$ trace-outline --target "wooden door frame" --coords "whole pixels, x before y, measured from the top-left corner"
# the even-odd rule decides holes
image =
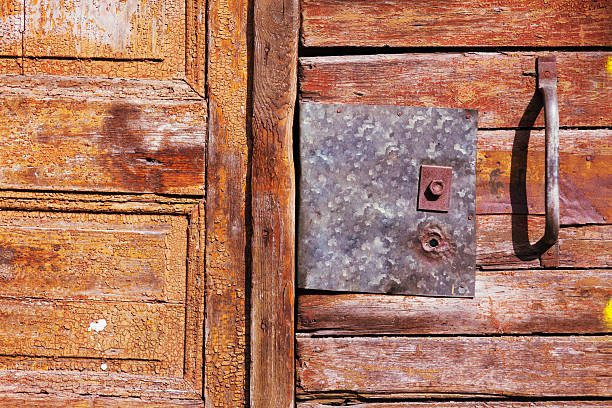
[[[207,161],[206,268],[205,407],[237,407],[247,405],[259,408],[294,407],[294,292],[295,184],[292,151],[292,127],[297,88],[297,60],[299,17],[299,0],[209,0],[208,5],[208,32],[207,95],[209,99],[209,121]],[[247,359],[250,359],[250,375],[247,377]],[[250,328],[248,324],[249,304],[250,298]],[[247,232],[252,234],[248,246]],[[250,22],[254,30],[248,32]]]
[[[252,238],[251,242],[252,266],[251,286],[250,405],[254,408],[286,408],[294,406],[295,383],[294,364],[294,305],[295,289],[294,285],[295,203],[295,175],[293,159],[292,129],[297,89],[297,65],[299,22],[299,0],[254,0],[253,91],[253,110],[251,126],[253,142],[252,157]]]

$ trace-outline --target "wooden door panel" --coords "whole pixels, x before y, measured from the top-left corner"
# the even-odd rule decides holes
[[[0,213],[0,297],[12,297],[59,299],[94,299],[171,302],[180,303],[185,301],[185,293],[187,249],[187,218],[182,216],[162,215],[155,216],[141,215],[32,212],[5,211]]]
[[[6,77],[4,82],[0,77],[0,87],[6,90],[0,103],[0,124],[2,128],[0,146],[0,188],[84,191],[105,191],[204,194],[204,164],[206,117],[206,106],[203,100],[183,82],[104,81],[70,80],[39,78],[24,83],[23,78]]]
[[[6,0],[1,2],[0,3],[0,56],[22,56],[23,9],[23,0]]]
[[[180,19],[166,18],[166,13],[184,13],[184,2],[173,0],[138,0],[134,1],[90,0],[25,0],[25,56],[95,58],[150,59],[163,59],[165,55],[165,37],[169,34],[168,30],[184,30],[185,21]],[[166,23],[178,21],[178,26],[167,28]]]
[[[13,368],[47,370],[80,370],[85,369],[102,372],[123,372],[174,377],[182,376],[184,349],[185,306],[180,304],[158,304],[127,302],[61,301],[37,300],[33,299],[21,300],[3,299],[0,304],[0,349],[2,353],[0,364],[9,369]],[[19,366],[12,356],[17,356],[30,362],[29,368],[23,361]],[[98,361],[97,365],[90,364],[94,359]]]

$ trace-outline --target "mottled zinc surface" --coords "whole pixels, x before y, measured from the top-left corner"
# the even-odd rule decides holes
[[[473,296],[476,254],[475,229],[475,175],[477,112],[460,109],[308,103],[303,101],[300,105],[298,220],[298,286],[302,288],[339,291],[451,296]],[[450,210],[446,212],[417,211],[417,205],[420,165],[451,166],[453,170]]]

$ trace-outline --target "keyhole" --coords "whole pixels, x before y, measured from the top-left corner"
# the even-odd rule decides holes
[[[433,248],[437,247],[439,244],[438,240],[434,238],[433,238],[429,240],[429,245]]]

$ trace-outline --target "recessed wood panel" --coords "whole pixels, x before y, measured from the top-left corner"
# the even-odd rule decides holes
[[[300,90],[302,100],[334,103],[407,105],[418,106],[458,107],[479,110],[479,126],[487,128],[543,126],[542,99],[536,89],[535,66],[536,57],[545,53],[494,53],[412,54],[300,58]],[[612,76],[610,71],[612,52],[557,52],[558,89],[560,126],[609,126],[612,118]]]
[[[165,36],[170,34],[166,25],[166,11],[177,11],[178,1],[154,0],[130,0],[124,1],[102,0],[25,0],[25,56],[33,56],[90,58],[159,59],[164,57]]]
[[[595,269],[591,270],[554,270],[476,271],[476,297],[466,299],[395,296],[364,294],[303,294],[298,297],[297,317],[299,330],[307,330],[318,335],[330,335],[439,334],[560,333],[602,333],[612,330],[612,321],[606,320],[605,309],[612,295],[612,271]]]
[[[202,195],[204,191],[204,164],[206,125],[206,103],[182,81],[150,81],[102,80],[98,81],[47,77],[25,82],[23,77],[4,76],[0,81],[0,86],[4,91],[0,106],[1,137],[0,142],[0,188],[87,191],[147,192]]]
[[[187,249],[187,218],[179,216],[160,216],[66,213],[22,212],[5,211],[0,213],[0,297],[23,297],[55,299],[83,299],[151,300],[180,303],[185,300],[185,292]]]
[[[612,27],[609,23],[612,7],[609,1],[602,0],[590,1],[556,0],[517,0],[507,1],[489,0],[474,2],[459,0],[438,1],[432,0],[413,2],[398,0],[302,0],[302,43],[307,46],[338,46],[451,47],[550,46],[612,46]]]
[[[76,359],[99,359],[99,371],[114,371],[113,360],[156,361],[160,364],[142,365],[143,374],[157,374],[167,376],[182,376],[184,348],[185,306],[179,305],[121,302],[23,300],[1,299],[0,304],[0,352],[3,357],[24,356],[51,359],[71,358]],[[52,369],[52,361],[47,364]]]
[[[0,56],[22,56],[23,17],[23,0],[4,0],[0,2]]]
[[[350,406],[352,408],[589,408],[610,407],[609,401],[585,400],[563,401],[507,401],[481,400],[479,401],[450,401],[438,401],[418,402],[414,401],[358,403]],[[332,402],[328,403],[304,401],[296,403],[298,408],[330,408],[338,406]]]
[[[609,368],[611,363],[612,339],[608,336],[578,337],[463,337],[437,338],[389,337],[383,338],[313,338],[297,336],[297,360],[298,392],[313,393],[340,390],[353,394],[443,394],[461,395],[569,397],[582,396],[612,396]]]

